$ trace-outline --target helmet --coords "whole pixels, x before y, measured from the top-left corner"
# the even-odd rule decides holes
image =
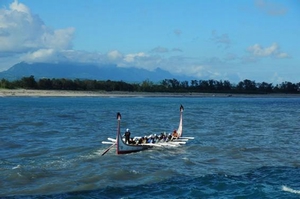
[[[126,131],[127,132],[131,131],[127,128]]]

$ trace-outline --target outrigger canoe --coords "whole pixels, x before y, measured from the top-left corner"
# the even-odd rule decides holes
[[[182,105],[180,107],[180,118],[179,125],[177,131],[177,136],[178,137],[167,140],[162,139],[157,141],[153,143],[129,144],[125,143],[124,139],[122,137],[120,130],[121,115],[118,111],[117,116],[117,123],[118,121],[117,128],[117,132],[116,139],[110,138],[108,138],[109,142],[105,141],[101,142],[104,144],[111,144],[111,146],[105,150],[102,154],[103,155],[107,153],[112,147],[116,146],[116,153],[119,154],[124,154],[142,151],[150,148],[159,147],[177,147],[186,144],[187,140],[194,139],[194,137],[182,137],[183,130],[182,125],[183,127],[183,111],[184,109]]]

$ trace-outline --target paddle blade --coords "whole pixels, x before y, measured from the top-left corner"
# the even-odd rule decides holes
[[[113,144],[103,152],[101,156],[105,155],[115,144]]]

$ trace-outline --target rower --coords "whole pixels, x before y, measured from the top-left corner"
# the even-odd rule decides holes
[[[128,144],[129,144],[130,134],[131,134],[129,129],[127,128],[125,132],[125,143]]]
[[[175,129],[172,134],[172,139],[170,140],[177,139],[178,138],[178,134],[176,129]]]

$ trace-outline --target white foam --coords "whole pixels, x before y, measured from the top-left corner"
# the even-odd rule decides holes
[[[299,194],[300,194],[300,190],[296,190],[288,187],[286,186],[282,186],[282,190],[285,191],[292,193]]]
[[[21,167],[22,166],[18,165],[12,168],[13,169],[17,169]]]

